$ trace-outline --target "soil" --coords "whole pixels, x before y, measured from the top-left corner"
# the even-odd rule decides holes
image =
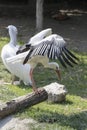
[[[64,13],[65,11],[68,16],[68,19],[64,20],[56,20],[51,17],[53,16],[51,15],[59,13],[58,12],[57,6],[55,9],[57,11],[53,12],[52,9],[47,12],[44,13],[44,22],[43,29],[50,28],[54,29],[53,30],[53,33],[56,33],[60,35],[68,42],[68,46],[73,50],[83,52],[87,52],[87,10],[85,9],[86,10],[78,8],[77,8],[69,10],[62,10]],[[16,26],[18,29],[18,40],[22,41],[23,42],[27,43],[30,37],[36,33],[35,24],[35,16],[36,15],[32,14],[27,13],[30,11],[26,8],[22,7],[21,8],[13,6],[12,9],[10,5],[10,7],[4,7],[4,10],[2,7],[2,11],[0,7],[0,36],[6,37],[8,36],[8,32],[7,32],[5,27],[6,27],[11,24]],[[52,7],[53,6],[49,7],[52,8]],[[54,10],[54,7],[53,8]]]
[[[31,128],[33,128],[34,126],[34,128],[38,126],[38,123],[34,120],[30,118],[28,119],[24,118],[26,119],[15,118],[14,116],[8,116],[10,117],[6,117],[6,118],[1,120],[0,123],[0,130],[31,130]]]

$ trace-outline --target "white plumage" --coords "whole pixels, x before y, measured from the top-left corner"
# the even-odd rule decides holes
[[[28,43],[28,44],[32,44],[33,46],[38,44],[38,42],[39,42],[43,39],[51,35],[52,33],[52,29],[50,28],[43,30],[32,37],[30,39]]]
[[[17,63],[13,64],[10,62],[8,63],[7,59],[9,59],[11,57],[15,56],[17,51],[18,51],[19,45],[18,47],[17,40],[17,28],[15,26],[11,25],[10,24],[7,28],[9,32],[10,38],[10,42],[3,47],[1,53],[1,57],[3,62],[5,66],[10,72],[11,74],[16,76],[20,78],[20,80],[23,80],[25,84],[30,84],[31,82],[29,75],[30,67],[29,63],[28,65],[27,63],[25,66],[21,63]],[[14,82],[13,80],[12,83]]]
[[[66,43],[62,37],[56,34],[51,34],[52,30],[50,28],[50,33],[48,30],[49,37],[47,34],[46,36],[48,37],[46,37],[42,35],[41,39],[39,40],[38,36],[35,43],[35,39],[30,39],[29,43],[24,45],[22,48],[21,46],[17,53],[18,55],[15,56],[9,59],[8,62],[12,62],[14,64],[18,63],[22,63],[26,65],[27,62],[31,67],[30,71],[30,75],[32,83],[33,89],[37,92],[35,84],[33,77],[33,70],[39,62],[40,63],[44,65],[42,66],[49,68],[54,69],[57,73],[60,79],[60,76],[59,67],[58,63],[54,62],[49,62],[49,59],[56,59],[57,61],[57,58],[66,69],[67,65],[68,65],[72,67],[73,67],[73,63],[76,64],[78,63],[74,60],[78,60],[78,58],[69,51],[66,47]],[[39,35],[40,34],[36,35],[39,36]]]
[[[6,58],[12,57],[12,56],[16,55],[17,49],[18,51],[17,38],[16,40],[17,31],[16,27],[12,26],[14,25],[10,25],[6,28],[9,30],[10,40],[10,42],[3,47],[1,53],[1,57],[4,64],[8,70],[10,69],[8,65],[7,66]],[[14,34],[15,34],[15,35],[14,36]]]
[[[22,62],[27,55],[28,53],[28,51],[23,53],[20,55],[16,55],[16,53],[20,47],[17,44],[17,28],[15,26],[11,25],[10,25],[6,28],[8,28],[10,37],[10,42],[3,47],[1,53],[1,57],[3,62],[6,67],[11,73],[11,74],[16,76],[20,78],[20,80],[21,80],[27,85],[31,84],[32,85],[31,71],[32,65],[33,64],[29,64],[23,65],[23,63]],[[37,34],[28,41],[35,43],[35,38],[36,40],[36,41],[40,41],[41,40],[45,37],[51,34],[52,30],[51,32],[51,29],[47,29]],[[17,58],[19,57],[19,58],[23,60],[21,61],[19,60],[13,64],[13,62],[12,61],[14,61],[16,57]],[[11,58],[12,60],[11,62]]]

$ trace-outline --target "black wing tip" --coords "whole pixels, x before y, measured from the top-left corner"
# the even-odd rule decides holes
[[[71,67],[73,67],[72,62],[71,63],[70,58],[69,60],[63,52],[62,51],[61,55],[65,62],[65,63]]]
[[[24,66],[26,63],[24,59],[23,64]]]
[[[63,60],[61,56],[58,57],[58,58],[60,62],[64,68],[68,68],[67,67]]]
[[[25,44],[21,46],[20,46],[17,52],[16,51],[16,55],[27,51],[30,49],[31,45],[32,44]]]
[[[30,49],[31,48],[31,44],[26,44],[26,48]]]
[[[16,55],[20,54],[21,53],[19,49],[16,53]]]
[[[29,55],[27,55],[24,60],[23,63],[23,65],[26,64],[29,58]]]
[[[65,47],[64,46],[63,51],[70,61],[75,64],[79,64],[78,63],[76,63],[80,61],[78,57],[77,57],[70,51]]]
[[[79,58],[78,58],[69,50],[65,47],[63,48],[75,59],[79,61]]]

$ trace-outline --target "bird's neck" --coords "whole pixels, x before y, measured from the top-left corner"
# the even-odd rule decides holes
[[[17,38],[16,34],[11,33],[9,34],[10,36],[10,44],[13,44],[15,47],[17,44]]]
[[[54,69],[55,71],[57,66],[58,68],[58,64],[55,62],[49,62],[47,66],[47,68]]]

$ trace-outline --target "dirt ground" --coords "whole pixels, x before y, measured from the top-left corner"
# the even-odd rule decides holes
[[[36,127],[37,129],[38,125],[40,126],[40,124],[38,124],[39,123],[34,120],[30,118],[28,119],[24,119],[14,118],[14,116],[10,116],[8,117],[7,117],[4,119],[0,121],[0,130],[30,130]]]
[[[52,11],[48,11],[50,12],[46,14],[46,11],[44,14],[44,24],[43,29],[47,28],[51,28],[53,29],[53,33],[56,33],[62,36],[68,43],[69,47],[73,50],[77,51],[86,52],[87,50],[87,11],[82,9],[76,9],[78,8],[71,10],[67,11],[68,16],[69,14],[69,19],[65,20],[56,20],[51,17],[52,15]],[[3,35],[4,37],[8,36],[8,34],[5,28],[6,27],[11,24],[16,26],[18,29],[18,40],[25,42],[25,43],[28,42],[29,38],[36,33],[35,28],[35,15],[27,15],[29,10],[26,11],[23,9],[13,7],[7,10],[4,8],[5,9],[0,12],[1,13],[0,20],[0,34],[1,38]],[[57,9],[56,7],[56,12],[54,13],[57,13]]]
[[[72,10],[75,12],[68,12],[69,14],[69,19],[63,21],[59,21],[54,19],[51,17],[51,13],[48,14],[50,15],[44,15],[44,27],[42,28],[51,28],[53,29],[53,33],[56,33],[62,36],[68,43],[68,45],[72,50],[82,52],[87,52],[87,11],[85,10],[86,11],[75,9],[77,10]],[[28,42],[29,38],[36,33],[35,28],[35,16],[29,15],[31,16],[26,15],[26,11],[25,13],[23,12],[17,11],[17,13],[14,13],[15,11],[13,10],[12,9],[13,13],[8,11],[6,11],[2,10],[2,14],[0,14],[0,37],[8,37],[8,35],[7,31],[5,27],[7,27],[9,25],[15,25],[18,29],[18,40],[25,42],[25,43]],[[11,129],[16,130],[16,129],[25,130],[23,129],[27,130],[28,129],[29,130],[29,126],[27,129],[26,123],[26,119],[21,121],[17,118],[9,117],[3,120],[0,120],[0,130],[7,130]],[[34,122],[29,119],[27,122],[31,121],[31,123]],[[14,7],[13,9],[15,9]]]

